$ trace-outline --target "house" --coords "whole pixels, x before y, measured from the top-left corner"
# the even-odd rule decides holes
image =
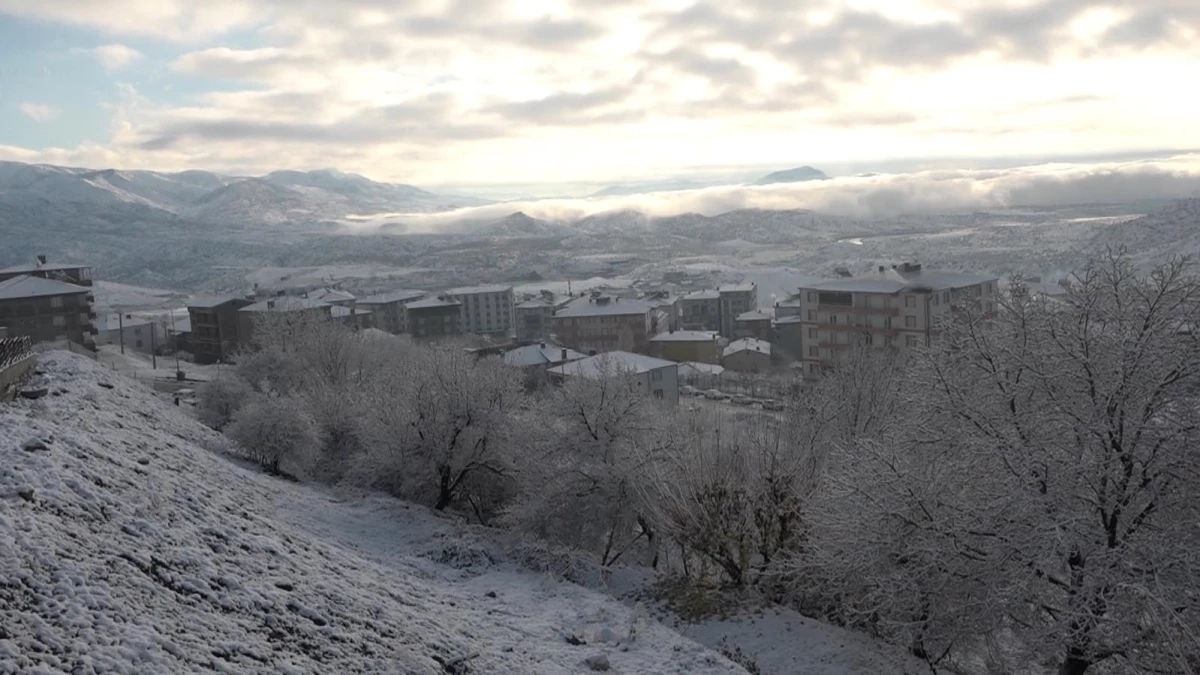
[[[189,347],[198,364],[208,364],[229,360],[242,342],[240,334],[241,323],[239,319],[239,310],[254,303],[253,300],[237,297],[198,299],[188,304],[187,310],[191,328]]]
[[[464,333],[479,335],[495,335],[507,337],[513,335],[513,314],[514,302],[513,287],[494,285],[492,286],[464,287],[447,290],[444,295],[448,298],[459,302],[461,306],[461,328]]]
[[[516,367],[527,368],[533,367],[544,368],[559,365],[586,357],[587,355],[565,347],[549,342],[540,342],[510,349],[502,354],[502,358],[505,364]]]
[[[670,331],[654,336],[650,341],[650,354],[658,358],[678,362],[689,361],[716,364],[720,362],[720,353],[718,347],[718,335],[711,331],[685,331]]]
[[[676,363],[643,355],[622,351],[613,351],[574,361],[550,368],[549,373],[552,379],[563,379],[573,377],[596,378],[618,376],[630,376],[635,377],[640,387],[651,398],[669,405],[677,405],[679,401],[679,390],[678,367]]]
[[[771,366],[771,343],[755,338],[744,338],[730,343],[723,351],[721,365],[728,370],[738,372],[763,372],[769,370]]]
[[[721,287],[715,290],[696,291],[685,296],[680,300],[680,327],[685,330],[700,330],[717,331],[722,337],[735,338],[735,326],[737,317],[757,308],[757,285],[752,283],[741,285]]]
[[[304,298],[291,296],[277,296],[247,305],[237,310],[238,318],[238,348],[244,351],[253,348],[255,341],[254,333],[256,326],[263,326],[265,317],[276,317],[285,326],[294,320],[298,322],[311,317],[330,319],[332,316],[331,305]]]
[[[752,310],[741,314],[736,317],[734,327],[734,337],[739,338],[753,337],[761,340],[771,342],[773,336],[771,315],[758,310]]]
[[[400,334],[409,332],[407,321],[406,304],[419,300],[425,296],[425,292],[413,290],[398,289],[393,291],[369,296],[358,300],[357,307],[374,312],[374,323],[377,328],[393,334]]]
[[[94,297],[89,288],[42,276],[17,275],[0,282],[0,325],[10,337],[29,336],[33,342],[54,342],[65,340],[94,349],[97,330],[93,323],[97,318],[93,309]]]
[[[87,265],[64,263],[48,263],[45,255],[38,255],[36,263],[18,265],[6,268],[0,270],[0,282],[8,280],[18,276],[29,276],[66,282],[76,286],[91,287],[93,283],[91,266]]]
[[[553,335],[563,344],[578,351],[596,353],[616,350],[645,353],[656,322],[655,312],[649,304],[641,300],[592,294],[575,300],[555,312],[551,319]]]
[[[129,313],[110,313],[101,318],[95,340],[97,346],[111,344],[146,353],[156,353],[161,349],[166,349],[168,345],[167,334],[163,324],[150,318]]]
[[[462,335],[462,320],[463,312],[461,303],[447,297],[434,297],[407,303],[406,308],[408,330],[415,339],[432,339]]]
[[[937,332],[939,322],[949,317],[957,308],[970,307],[982,313],[994,313],[998,287],[998,277],[954,272],[925,271],[919,264],[905,263],[898,266],[879,266],[877,275],[819,282],[800,289],[804,348],[804,376],[813,377],[826,365],[856,345],[905,350],[927,345]]]

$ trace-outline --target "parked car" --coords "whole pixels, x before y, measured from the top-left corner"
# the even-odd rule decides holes
[[[726,400],[730,397],[716,389],[710,389],[704,393],[704,398],[711,400]]]
[[[750,405],[752,401],[749,397],[743,395],[733,396],[732,403],[739,405]]]
[[[680,394],[687,396],[697,396],[697,391],[694,386],[688,385],[682,385],[680,388]]]

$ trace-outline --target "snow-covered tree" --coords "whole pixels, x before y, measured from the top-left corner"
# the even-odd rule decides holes
[[[225,428],[231,421],[234,415],[254,392],[248,383],[239,377],[233,376],[204,383],[197,388],[198,405],[196,411],[199,421],[219,431]]]
[[[240,447],[246,456],[260,464],[272,473],[304,474],[310,466],[319,441],[317,432],[306,413],[302,402],[292,398],[258,397],[245,405],[236,413],[226,432]]]
[[[1063,675],[1079,675],[1100,664],[1117,672],[1190,672],[1200,663],[1200,596],[1196,591],[1200,564],[1200,470],[1200,418],[1195,388],[1200,384],[1200,287],[1186,260],[1172,262],[1141,278],[1120,254],[1111,254],[1077,272],[1064,299],[1033,298],[1016,287],[992,319],[964,305],[933,348],[918,356],[906,376],[912,381],[909,424],[888,436],[861,436],[832,463],[829,489],[816,512],[816,565],[838,581],[849,610],[929,659],[961,656],[968,646],[1017,644],[1027,665],[1030,652]]]

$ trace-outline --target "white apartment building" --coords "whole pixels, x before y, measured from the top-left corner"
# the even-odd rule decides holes
[[[924,271],[919,264],[906,263],[900,266],[878,267],[878,275],[825,281],[800,288],[801,345],[804,374],[810,377],[818,375],[822,367],[859,344],[904,350],[926,345],[936,335],[940,321],[965,302],[973,302],[982,311],[993,312],[998,291],[998,277],[962,273]]]
[[[509,336],[514,335],[514,298],[512,286],[485,286],[457,288],[446,291],[444,295],[453,299],[461,304],[461,331],[467,334]]]

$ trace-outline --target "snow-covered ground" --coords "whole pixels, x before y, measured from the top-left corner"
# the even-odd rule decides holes
[[[650,618],[660,610],[533,572],[513,562],[514,549],[497,533],[379,495],[343,494],[264,475],[221,453],[227,442],[147,388],[79,355],[52,351],[41,356],[33,384],[49,388],[49,396],[0,406],[0,673],[89,673],[277,672],[290,673],[590,673],[586,660],[604,657],[616,673],[739,673],[740,667]],[[680,626],[690,638],[712,646],[725,636],[756,658],[764,673],[918,673],[914,664],[860,636],[785,612],[768,611],[757,618],[730,618]],[[648,582],[648,573],[624,572],[607,592],[621,596]]]

